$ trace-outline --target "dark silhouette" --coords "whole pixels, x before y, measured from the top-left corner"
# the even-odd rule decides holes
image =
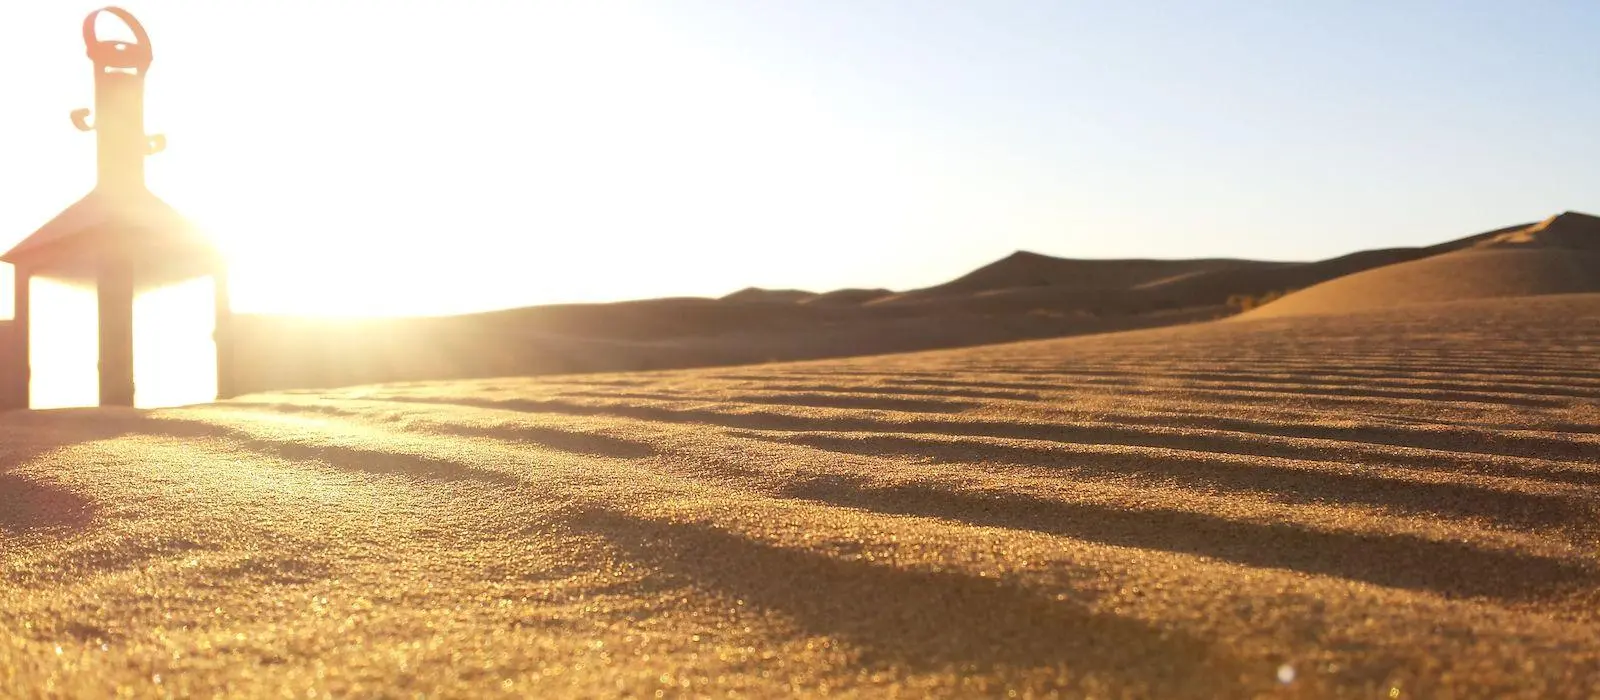
[[[78,129],[97,133],[98,177],[94,190],[0,257],[15,267],[15,304],[10,361],[0,400],[0,409],[29,407],[29,282],[35,275],[96,284],[99,307],[99,404],[129,406],[134,404],[133,349],[133,302],[135,290],[210,274],[215,281],[219,397],[232,395],[231,341],[225,264],[217,249],[184,218],[145,187],[144,159],[166,148],[165,136],[146,134],[144,122],[144,81],[154,54],[145,29],[129,12],[113,6],[90,13],[83,22],[83,38],[95,72],[95,109],[78,109],[70,115]],[[98,39],[94,23],[101,13],[109,13],[124,22],[134,34],[134,43]]]

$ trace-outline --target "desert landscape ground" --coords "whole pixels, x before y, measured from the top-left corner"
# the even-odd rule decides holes
[[[9,413],[0,419],[0,695],[231,694],[272,696],[815,693],[1149,696],[1582,697],[1600,682],[1600,497],[1600,293],[1457,301],[1346,313],[1248,314],[1222,322],[953,350],[725,368],[411,383],[260,394],[218,404],[148,411],[93,409]]]

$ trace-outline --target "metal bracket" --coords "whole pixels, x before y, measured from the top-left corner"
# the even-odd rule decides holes
[[[93,124],[90,120],[91,110],[87,108],[81,108],[71,112],[71,118],[76,128],[80,131],[86,132],[94,130]]]

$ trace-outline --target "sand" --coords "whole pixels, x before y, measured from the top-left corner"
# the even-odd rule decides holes
[[[1418,306],[1389,312],[1240,321],[916,354],[715,369],[422,383],[255,395],[220,404],[142,412],[90,409],[0,415],[0,696],[241,695],[272,697],[815,694],[1154,696],[1583,697],[1600,683],[1600,583],[1595,486],[1600,483],[1600,294]]]
[[[1247,318],[1326,314],[1345,314],[1413,305],[1488,298],[1505,298],[1550,294],[1600,293],[1600,218],[1568,211],[1532,225],[1475,236],[1442,245],[1450,250],[1423,258],[1384,265],[1338,277],[1293,293],[1241,316]]]

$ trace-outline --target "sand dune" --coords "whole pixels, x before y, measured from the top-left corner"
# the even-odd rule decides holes
[[[1533,225],[1482,238],[1453,251],[1413,261],[1379,267],[1338,278],[1298,292],[1244,315],[1256,318],[1278,316],[1359,312],[1398,306],[1472,299],[1594,292],[1600,292],[1600,219],[1570,212]]]
[[[755,287],[748,287],[721,297],[722,300],[735,302],[786,303],[798,303],[819,296],[814,292],[791,289],[767,289]]]
[[[1566,212],[1541,222],[1519,229],[1502,233],[1474,243],[1476,248],[1552,248],[1591,251],[1600,251],[1600,217],[1574,212]]]
[[[1134,260],[1056,258],[1022,250],[944,284],[879,297],[869,302],[869,307],[915,308],[927,313],[1023,313],[1045,309],[1059,311],[1125,315],[1178,310],[1219,309],[1233,297],[1287,293],[1360,272],[1420,260],[1446,253],[1489,244],[1562,219],[1562,231],[1589,230],[1591,217],[1569,213],[1540,224],[1519,224],[1429,246],[1360,251],[1324,260],[1309,262],[1274,262],[1238,259]],[[1547,232],[1540,240],[1557,240]],[[1573,237],[1564,232],[1559,241]]]
[[[1258,261],[1219,259],[1172,260],[1085,260],[1060,258],[1024,251],[1019,251],[1002,259],[981,267],[950,282],[880,298],[873,301],[873,305],[911,304],[937,302],[979,293],[1007,290],[1044,288],[1059,292],[1074,293],[1115,292],[1195,273],[1272,265]]]
[[[799,304],[816,305],[859,305],[894,294],[891,290],[880,288],[867,289],[855,288],[848,288],[830,291],[800,300]]]
[[[440,382],[256,395],[221,404],[154,411],[74,410],[0,415],[0,696],[29,695],[44,687],[81,696],[136,694],[473,695],[833,694],[1150,696],[1585,697],[1600,683],[1600,497],[1600,294],[1457,302],[1336,316],[1286,316],[916,354],[715,369]]]

